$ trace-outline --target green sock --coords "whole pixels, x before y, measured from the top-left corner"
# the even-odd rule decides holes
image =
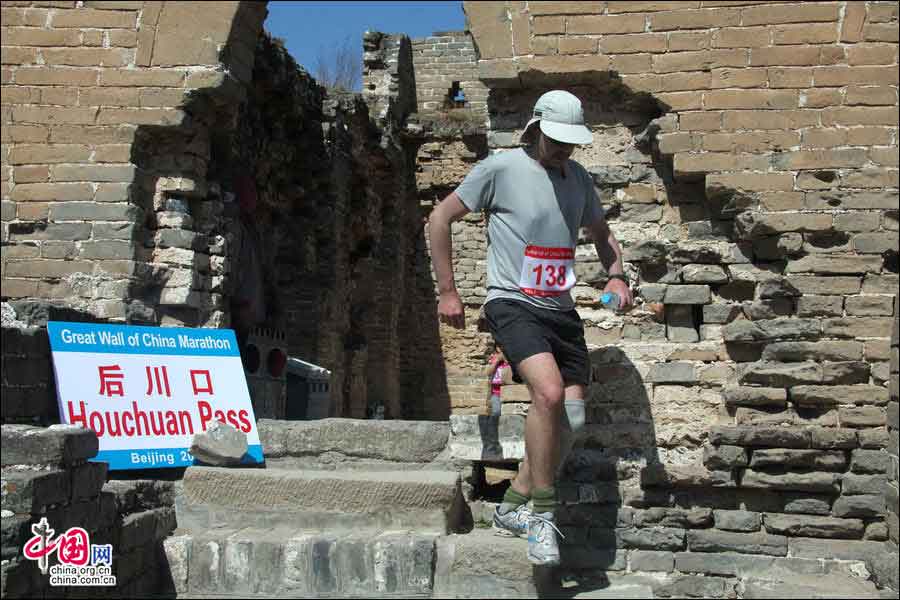
[[[504,514],[509,511],[514,509],[528,502],[529,498],[519,493],[511,486],[510,486],[505,493],[499,509],[500,514]]]
[[[554,487],[548,488],[533,488],[532,493],[533,509],[535,513],[554,513],[556,506],[556,491]]]

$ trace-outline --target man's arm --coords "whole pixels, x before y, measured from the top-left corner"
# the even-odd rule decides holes
[[[601,217],[595,221],[589,228],[593,237],[598,257],[609,275],[624,275],[622,252],[621,248],[606,220]],[[619,279],[610,279],[605,287],[603,292],[614,292],[620,296],[622,309],[630,307],[633,303],[633,297],[630,289],[626,283]]]
[[[462,303],[455,286],[451,261],[452,250],[450,224],[470,212],[456,193],[452,192],[433,210],[429,218],[429,233],[431,256],[440,295],[438,310],[440,320],[456,328],[461,329],[465,327],[465,315]]]

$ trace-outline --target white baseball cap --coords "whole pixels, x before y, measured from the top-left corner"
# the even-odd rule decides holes
[[[571,144],[590,144],[593,140],[592,132],[584,125],[584,117],[581,101],[574,95],[564,90],[552,90],[542,95],[535,104],[533,111],[533,117],[528,123],[522,135],[523,141],[530,127],[539,122],[540,130],[550,138],[559,142]]]

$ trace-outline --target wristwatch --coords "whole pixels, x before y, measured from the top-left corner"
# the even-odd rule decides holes
[[[610,274],[608,277],[609,280],[616,279],[623,281],[626,285],[630,285],[630,283],[626,276],[623,274]]]

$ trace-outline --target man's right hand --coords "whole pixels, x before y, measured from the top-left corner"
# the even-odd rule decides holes
[[[438,309],[439,317],[440,322],[451,326],[458,329],[464,329],[465,325],[465,314],[462,302],[457,292],[453,291],[440,294]]]

